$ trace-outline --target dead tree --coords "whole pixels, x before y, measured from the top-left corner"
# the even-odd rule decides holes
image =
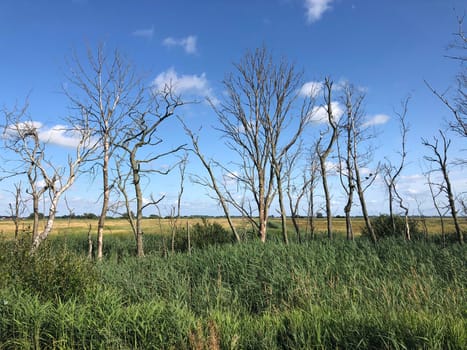
[[[408,224],[408,208],[404,203],[402,198],[396,188],[397,180],[401,173],[405,165],[406,156],[407,156],[406,144],[409,127],[406,120],[407,118],[408,104],[410,99],[408,96],[402,103],[402,112],[396,112],[398,117],[401,139],[401,149],[398,153],[400,157],[399,162],[397,165],[392,164],[389,160],[383,166],[383,178],[387,187],[388,195],[389,214],[392,225],[393,236],[396,234],[396,225],[393,206],[395,200],[394,196],[396,196],[400,207],[404,210],[405,216],[405,235],[406,239],[410,240],[410,227]]]
[[[114,183],[110,176],[110,171],[113,157],[122,136],[128,125],[128,116],[138,112],[138,108],[143,100],[143,90],[140,85],[140,80],[136,78],[131,65],[116,51],[112,54],[107,54],[101,44],[94,53],[90,48],[87,53],[87,60],[82,60],[75,53],[69,65],[69,71],[67,76],[68,84],[64,87],[64,91],[76,113],[71,119],[75,125],[86,119],[93,131],[93,138],[98,139],[100,152],[98,160],[94,159],[91,164],[93,168],[98,166],[102,177],[102,204],[97,227],[97,258],[101,259],[103,255],[103,244],[104,224],[109,207],[111,191],[114,187]]]
[[[211,104],[218,117],[220,125],[218,129],[222,134],[228,147],[238,158],[232,162],[236,169],[223,165],[224,170],[228,176],[233,176],[241,192],[247,191],[253,205],[255,216],[227,187],[223,197],[254,225],[262,242],[266,241],[269,210],[274,197],[278,193],[281,209],[283,239],[287,243],[287,233],[285,225],[285,210],[283,194],[283,171],[282,166],[285,155],[296,143],[306,124],[312,105],[308,98],[297,108],[299,89],[302,85],[301,74],[295,72],[294,66],[283,61],[279,64],[275,63],[266,49],[262,48],[246,54],[241,62],[235,65],[236,71],[223,81],[227,96],[219,105]]]
[[[324,103],[323,108],[325,109],[327,116],[327,120],[328,126],[326,131],[321,133],[316,145],[316,152],[319,158],[322,182],[325,199],[327,223],[327,234],[329,239],[333,239],[332,224],[332,219],[331,196],[327,180],[327,164],[326,162],[338,137],[338,122],[333,110],[332,103],[333,82],[328,78],[326,78],[324,84]],[[326,147],[323,147],[324,137],[327,133],[331,132],[331,135],[328,140]]]
[[[40,124],[31,120],[26,114],[27,102],[24,108],[11,111],[4,111],[5,121],[4,132],[5,148],[16,155],[17,167],[10,170],[12,176],[27,175],[29,186],[27,193],[32,197],[33,215],[32,240],[32,251],[36,250],[48,236],[52,230],[58,208],[58,204],[61,197],[72,185],[80,173],[82,165],[93,153],[97,145],[96,141],[92,139],[90,127],[84,119],[79,125],[72,125],[66,130],[75,140],[77,144],[74,149],[74,155],[70,154],[66,166],[54,164],[46,158],[47,151],[45,142],[40,137]],[[39,231],[39,202],[47,193],[48,197],[48,214],[44,230]]]
[[[316,238],[315,237],[315,224],[314,220],[315,204],[315,190],[318,184],[320,172],[319,161],[318,157],[315,151],[316,147],[312,146],[311,148],[309,161],[308,162],[309,166],[307,171],[309,176],[304,176],[304,178],[309,177],[309,185],[307,189],[308,194],[307,197],[308,203],[307,207],[308,207],[307,213],[308,219],[308,224],[310,228],[310,234],[312,239]]]
[[[364,117],[362,105],[365,95],[357,90],[354,86],[347,84],[344,88],[344,97],[347,117],[351,120],[347,125],[350,131],[349,139],[351,144],[349,152],[351,161],[350,162],[349,168],[353,169],[353,182],[351,186],[355,185],[355,189],[357,193],[366,228],[369,233],[372,240],[375,244],[377,239],[371,223],[367,208],[365,196],[365,191],[372,185],[376,178],[378,172],[379,166],[373,172],[366,175],[362,175],[361,168],[368,165],[372,159],[372,151],[371,146],[364,148],[364,144],[374,136],[369,130],[368,124],[364,121]]]
[[[443,193],[443,187],[433,181],[431,171],[428,171],[425,175],[427,179],[427,183],[429,187],[432,200],[440,221],[441,231],[443,242],[444,245],[446,242],[446,233],[445,228],[444,217],[448,212],[448,206],[439,203],[438,197]],[[441,210],[444,209],[444,211]]]
[[[292,170],[296,168],[296,163],[297,163],[302,152],[295,152],[285,159],[286,163],[285,164],[287,170],[285,174],[286,184],[286,190],[291,218],[299,243],[302,243],[302,236],[298,221],[299,215],[300,204],[302,200],[306,195],[315,174],[313,172],[309,173],[308,166],[304,168],[303,174],[301,174],[301,182],[297,183],[297,176],[294,177]]]
[[[11,193],[14,195],[14,204],[9,203],[10,214],[14,224],[15,229],[14,232],[15,241],[18,240],[19,233],[19,229],[21,218],[24,213],[26,209],[26,204],[22,197],[22,185],[21,181],[18,183],[14,184],[14,192]]]
[[[135,238],[137,256],[144,256],[142,222],[144,209],[152,205],[159,203],[161,198],[144,203],[142,184],[142,178],[153,174],[166,175],[171,171],[174,165],[164,169],[156,169],[150,165],[182,150],[185,145],[180,145],[163,149],[164,140],[159,128],[174,118],[176,110],[184,104],[179,97],[174,95],[171,86],[165,86],[162,91],[152,91],[148,88],[141,91],[141,99],[127,118],[130,122],[125,129],[121,130],[122,136],[115,146],[124,151],[116,165],[118,172],[117,183],[121,194],[123,195],[126,213]],[[131,198],[129,186],[132,188],[134,198]],[[132,205],[134,201],[135,206],[134,211]]]
[[[431,142],[426,139],[422,139],[422,144],[428,148],[433,154],[423,157],[432,164],[436,166],[435,171],[440,171],[443,177],[444,183],[440,185],[440,189],[444,192],[447,198],[449,207],[454,224],[459,244],[464,244],[463,234],[461,230],[457,214],[454,191],[450,180],[449,173],[448,152],[451,140],[446,138],[445,133],[439,129],[440,138],[434,136]]]
[[[226,217],[231,231],[237,242],[239,243],[241,239],[234,225],[231,217],[227,199],[225,197],[219,184],[214,172],[213,166],[213,162],[207,160],[202,152],[199,147],[198,137],[181,121],[186,134],[188,135],[191,141],[192,146],[189,150],[195,154],[201,162],[208,174],[208,178],[203,177],[198,174],[193,176],[193,181],[197,183],[214,191],[215,195],[214,199],[218,201],[221,206]]]

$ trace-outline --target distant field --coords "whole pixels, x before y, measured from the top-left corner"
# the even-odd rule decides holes
[[[91,226],[91,233],[95,233],[97,228],[97,220],[79,219],[57,219],[52,234],[65,234],[69,233],[78,234],[86,234]],[[143,224],[143,230],[145,234],[170,234],[171,224],[169,219],[144,219]],[[106,234],[131,234],[131,229],[129,223],[124,219],[107,219],[105,227]],[[14,234],[14,226],[12,220],[2,220],[0,223],[0,236],[8,237]],[[427,229],[430,234],[437,234],[441,232],[441,227],[439,218],[426,218]],[[345,234],[345,218],[335,218],[333,221],[333,228],[335,233],[340,234]],[[326,232],[326,218],[314,219],[315,232]],[[201,222],[202,218],[180,218],[178,225],[183,227]],[[353,218],[353,225],[355,233],[358,236],[364,226],[364,222],[362,218]],[[248,229],[250,224],[245,219],[235,218],[234,223],[239,230]],[[310,229],[306,219],[302,218],[299,222],[304,234],[309,233]],[[217,222],[227,228],[228,224],[226,218],[208,218],[208,222]],[[446,232],[454,232],[454,226],[450,218],[445,218]],[[21,222],[21,229],[27,231],[32,222],[28,219]],[[467,218],[464,217],[460,219],[462,230],[467,232]],[[271,218],[270,223],[274,226],[280,226],[280,218]],[[288,222],[290,234],[293,234],[293,227],[290,218]],[[45,219],[41,223],[45,226]]]

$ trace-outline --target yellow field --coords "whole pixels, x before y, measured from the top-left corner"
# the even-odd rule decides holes
[[[57,219],[52,234],[64,234],[71,233],[86,234],[91,226],[91,233],[94,234],[97,227],[97,220],[77,219]],[[171,230],[171,223],[169,219],[144,219],[143,224],[143,230],[145,234],[170,234]],[[105,234],[131,234],[131,229],[129,223],[123,219],[106,219]],[[14,232],[14,223],[10,220],[4,220],[0,222],[0,235],[4,237],[11,237]],[[429,234],[436,234],[441,232],[441,226],[438,218],[427,218],[426,222]],[[345,234],[345,218],[335,218],[333,221],[333,228],[336,233]],[[178,224],[183,227],[203,221],[201,218],[181,218]],[[326,232],[326,222],[325,218],[315,219],[315,223],[316,232]],[[353,223],[355,234],[359,235],[364,224],[363,218],[354,218]],[[235,217],[234,222],[237,228],[241,230],[249,227],[249,223],[245,220]],[[217,222],[227,228],[228,224],[226,218],[209,218],[208,222]],[[446,232],[454,232],[454,226],[450,218],[445,218]],[[300,226],[304,232],[309,232],[309,227],[307,227],[307,219],[299,219]],[[27,231],[31,224],[31,220],[25,220],[21,222],[20,229]],[[461,226],[463,231],[467,231],[467,218],[460,218]],[[280,227],[280,218],[273,218],[269,221]],[[291,219],[288,219],[288,228],[292,233],[293,229]],[[44,220],[41,224],[46,224]]]

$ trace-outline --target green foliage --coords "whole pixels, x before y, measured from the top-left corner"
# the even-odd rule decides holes
[[[47,299],[31,290],[25,283],[16,284],[10,279],[0,287],[0,349],[26,348],[199,349],[342,349],[464,349],[467,342],[467,321],[465,315],[467,276],[465,261],[466,246],[455,244],[444,247],[423,241],[408,244],[400,239],[388,238],[375,245],[363,238],[353,242],[319,239],[300,245],[255,242],[235,245],[214,245],[194,250],[192,254],[152,254],[142,259],[127,254],[114,260],[115,251],[111,248],[105,260],[94,267],[99,285],[65,299]],[[120,240],[120,248],[128,252],[135,242]],[[1,265],[5,264],[4,251],[12,248],[12,243],[2,245]],[[49,254],[60,252],[54,240]],[[0,269],[12,275],[7,266]],[[72,246],[69,236],[68,249]]]
[[[388,215],[381,215],[372,219],[371,222],[373,228],[376,236],[378,239],[393,236],[404,237],[405,233],[405,219],[400,216],[394,216],[395,228],[395,232],[393,231],[393,227],[391,217]],[[409,218],[409,226],[411,237],[414,239],[419,239],[424,237],[418,227],[417,221],[413,218]],[[370,235],[367,228],[363,227],[362,231],[362,235],[367,237],[371,236]]]
[[[192,249],[203,249],[210,246],[215,246],[234,243],[235,241],[231,232],[227,230],[220,224],[216,222],[212,223],[205,218],[202,218],[202,222],[196,224],[189,228],[190,232],[190,243]],[[188,251],[188,233],[184,230],[179,230],[176,235],[175,246],[175,250],[179,252],[184,252]]]
[[[47,241],[42,244],[38,250],[33,253],[28,239],[16,242],[1,242],[0,249],[3,257],[0,261],[0,275],[3,277],[0,283],[0,287],[4,287],[10,285],[14,285],[28,291],[32,294],[36,295],[45,300],[65,300],[74,297],[83,296],[87,288],[92,288],[95,284],[97,280],[97,276],[94,266],[83,257],[65,248],[54,248]]]

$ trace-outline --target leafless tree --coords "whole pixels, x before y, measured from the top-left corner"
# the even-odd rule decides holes
[[[29,187],[27,193],[31,196],[33,204],[32,250],[36,250],[49,235],[53,227],[60,197],[72,186],[83,164],[95,150],[97,144],[91,137],[91,131],[85,119],[78,125],[71,125],[67,131],[76,139],[77,144],[74,150],[75,155],[69,155],[66,167],[54,164],[46,157],[46,144],[40,137],[40,125],[29,118],[27,111],[28,103],[21,109],[15,108],[11,111],[4,110],[5,123],[4,130],[4,147],[18,156],[16,160],[17,166],[10,170],[12,176],[27,175]],[[48,214],[44,230],[39,231],[39,202],[48,194]]]
[[[22,197],[22,185],[21,181],[14,185],[14,190],[12,193],[14,197],[14,204],[9,203],[10,214],[14,224],[15,229],[14,234],[15,240],[18,239],[20,223],[21,222],[21,218],[24,213],[26,209],[26,204]]]
[[[434,136],[432,141],[428,141],[427,139],[422,139],[422,144],[428,148],[433,154],[425,156],[425,159],[437,167],[434,171],[440,171],[443,177],[444,183],[439,185],[442,190],[445,194],[447,198],[449,207],[454,224],[459,244],[464,244],[463,236],[457,215],[454,191],[452,187],[449,175],[448,152],[451,142],[451,140],[446,138],[445,133],[439,129],[440,138]]]
[[[299,243],[302,243],[302,236],[298,221],[299,215],[300,204],[302,200],[306,195],[309,189],[310,184],[315,174],[309,172],[308,166],[305,166],[302,176],[294,176],[292,170],[296,168],[296,163],[298,162],[302,152],[298,151],[293,153],[285,158],[285,167],[287,170],[284,175],[286,182],[286,190],[291,218]],[[300,183],[297,178],[301,178]]]
[[[155,162],[163,158],[174,154],[182,150],[185,145],[179,145],[162,149],[164,140],[160,132],[160,126],[174,118],[177,107],[184,105],[179,97],[173,94],[173,89],[167,85],[162,91],[152,91],[146,88],[147,97],[142,98],[127,117],[130,122],[125,129],[121,131],[122,135],[116,146],[123,151],[116,165],[118,173],[117,180],[118,187],[124,198],[126,213],[135,238],[137,256],[144,256],[142,222],[144,209],[160,202],[161,198],[154,200],[154,198],[144,203],[142,184],[142,178],[151,174],[167,175],[172,170],[173,166],[162,169],[150,166]],[[130,194],[129,187],[132,187],[134,198]],[[136,204],[133,212],[133,202]]]
[[[250,220],[257,230],[261,241],[266,241],[269,210],[275,195],[279,194],[282,222],[283,241],[287,242],[287,231],[285,225],[285,207],[282,188],[283,182],[283,161],[286,153],[295,145],[305,126],[312,108],[311,98],[299,101],[299,90],[302,85],[301,73],[296,73],[294,66],[283,60],[277,65],[264,47],[246,54],[241,62],[235,65],[236,73],[228,76],[223,82],[227,96],[219,105],[211,104],[218,117],[220,124],[218,130],[222,133],[227,145],[238,157],[238,162],[230,163],[237,168],[232,171],[231,166],[223,165],[224,170],[238,182],[241,191],[246,190],[251,197],[255,215],[228,189],[224,194],[227,201]]]
[[[455,34],[453,42],[450,44],[449,49],[454,52],[447,57],[451,58],[460,63],[460,70],[457,76],[457,84],[454,98],[452,103],[448,100],[444,94],[435,93],[441,100],[451,111],[453,114],[454,118],[450,123],[451,129],[463,137],[467,137],[467,54],[466,56],[467,49],[467,38],[464,31],[464,24],[465,14],[462,16],[458,16],[457,20],[458,24],[458,29]],[[434,92],[434,89],[429,88]]]
[[[340,121],[339,126],[342,130],[337,140],[338,160],[338,170],[340,182],[347,197],[347,201],[345,205],[344,210],[346,221],[346,236],[347,240],[353,240],[354,236],[352,224],[351,213],[353,202],[353,197],[356,185],[355,181],[353,156],[355,139],[354,134],[356,119],[360,114],[360,110],[363,99],[363,95],[358,95],[354,101],[353,95],[354,91],[347,85],[344,90],[344,97],[345,111],[343,117]],[[345,151],[341,151],[340,138],[344,138]]]
[[[446,233],[445,228],[444,217],[448,212],[448,206],[440,203],[438,198],[443,192],[443,187],[433,181],[432,176],[432,172],[428,171],[425,175],[427,179],[427,183],[429,187],[432,200],[434,206],[439,218],[441,227],[441,232],[444,245],[446,242]]]
[[[74,54],[70,63],[67,78],[67,83],[64,87],[64,91],[76,113],[70,119],[76,124],[83,120],[87,120],[93,130],[93,137],[99,139],[100,153],[98,159],[92,162],[100,168],[102,179],[102,205],[97,227],[97,258],[101,259],[103,255],[103,241],[104,225],[109,206],[111,192],[114,187],[114,183],[110,176],[110,168],[113,156],[124,130],[128,124],[128,117],[138,112],[138,108],[144,99],[144,89],[140,83],[140,79],[136,78],[131,65],[116,51],[109,55],[101,44],[94,53],[90,48],[87,53],[87,60],[80,59],[77,54]]]
[[[406,144],[409,128],[407,121],[408,104],[411,97],[407,97],[402,103],[402,112],[395,112],[398,118],[401,138],[401,149],[398,153],[400,157],[399,162],[397,165],[392,164],[389,160],[383,166],[383,178],[387,188],[388,194],[389,214],[392,225],[393,234],[396,235],[396,225],[393,206],[394,204],[394,196],[396,196],[399,202],[400,206],[404,211],[405,215],[405,235],[407,239],[410,239],[410,227],[408,223],[408,208],[405,204],[399,192],[397,192],[396,187],[397,180],[404,168],[407,155]]]
[[[371,223],[367,208],[365,196],[365,191],[372,185],[376,178],[378,172],[379,166],[373,172],[366,175],[362,175],[361,168],[368,165],[372,159],[373,152],[370,145],[363,150],[363,145],[375,135],[369,129],[369,127],[364,120],[363,107],[362,105],[365,95],[350,84],[344,85],[344,96],[346,112],[347,116],[351,118],[351,122],[346,124],[350,127],[350,132],[351,148],[350,146],[351,164],[353,171],[354,182],[366,228],[373,242],[376,242],[376,236]]]
[[[338,137],[338,121],[334,113],[332,103],[333,83],[330,78],[326,78],[324,84],[324,89],[323,93],[324,97],[324,103],[323,107],[326,110],[328,126],[325,132],[321,132],[318,140],[316,144],[316,151],[318,155],[320,164],[321,176],[324,194],[325,196],[327,224],[327,232],[329,240],[333,238],[332,225],[332,219],[331,196],[327,180],[327,175],[326,162]],[[328,140],[326,147],[323,146],[324,138],[330,131],[331,135]]]
[[[193,181],[197,183],[214,191],[215,195],[214,199],[218,201],[222,208],[228,222],[231,231],[237,242],[242,241],[234,225],[231,217],[227,199],[225,198],[214,172],[214,162],[206,159],[204,155],[199,146],[198,137],[181,121],[186,134],[188,135],[190,139],[193,147],[189,150],[197,156],[208,173],[208,177],[203,177],[198,174],[193,177]]]
[[[309,181],[309,185],[307,189],[308,195],[307,193],[308,208],[307,212],[308,220],[308,224],[310,228],[310,234],[312,239],[316,238],[315,237],[315,220],[314,222],[315,214],[315,190],[317,186],[319,181],[320,171],[319,161],[316,151],[316,145],[313,145],[309,153],[310,155],[308,163],[309,164],[308,171],[308,176],[304,176],[304,179],[308,177]]]

